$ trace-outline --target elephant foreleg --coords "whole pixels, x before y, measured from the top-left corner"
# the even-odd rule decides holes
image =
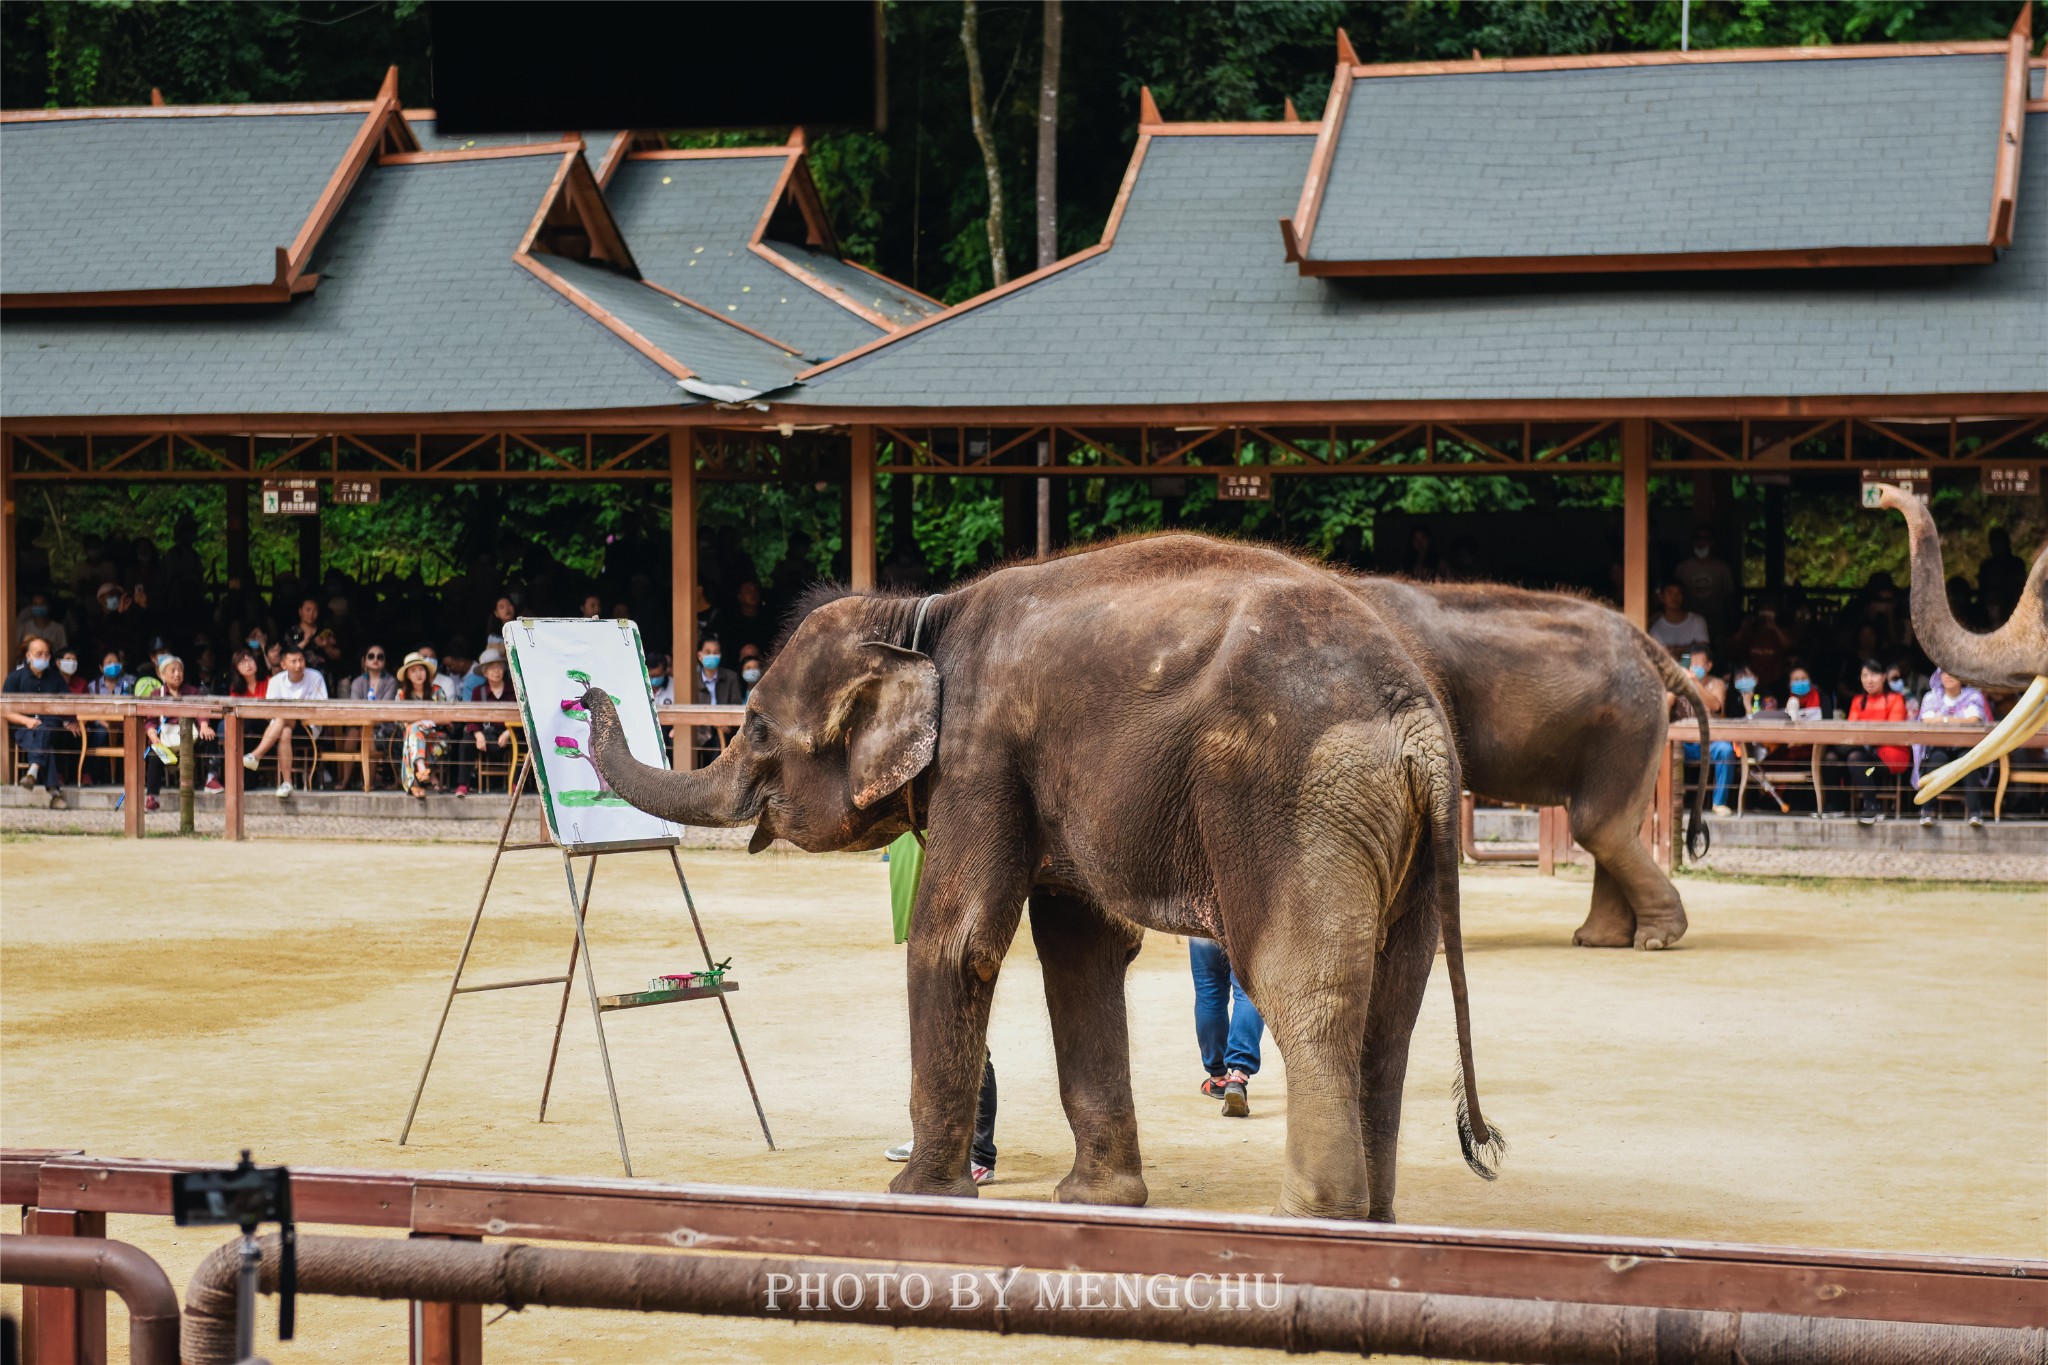
[[[1426,886],[1411,889],[1399,918],[1392,926],[1375,965],[1361,1065],[1361,1115],[1369,1181],[1368,1219],[1393,1222],[1397,1149],[1410,1044],[1438,946],[1441,924],[1433,896]]]
[[[1149,1196],[1142,1172],[1130,1075],[1125,973],[1142,943],[1141,929],[1106,917],[1095,906],[1073,896],[1038,890],[1029,900],[1032,934],[1043,972],[1062,1102],[1075,1140],[1075,1164],[1054,1192],[1061,1202],[1141,1206]]]

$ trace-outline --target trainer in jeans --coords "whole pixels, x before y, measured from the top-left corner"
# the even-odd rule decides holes
[[[1249,1114],[1248,1082],[1259,1071],[1263,1020],[1237,980],[1222,946],[1213,940],[1193,936],[1189,940],[1190,963],[1194,981],[1196,1036],[1207,1078],[1201,1088],[1204,1094],[1223,1101],[1223,1115],[1242,1118]]]
[[[68,806],[63,794],[58,749],[59,739],[71,739],[67,747],[75,745],[79,727],[75,719],[56,716],[40,716],[16,707],[27,703],[10,703],[0,710],[0,718],[13,729],[13,739],[28,761],[19,784],[25,789],[32,789],[39,779],[49,793],[51,808],[63,809]],[[22,694],[67,695],[69,690],[63,675],[53,666],[49,641],[34,635],[26,640],[23,663],[8,674],[0,689],[10,697]]]

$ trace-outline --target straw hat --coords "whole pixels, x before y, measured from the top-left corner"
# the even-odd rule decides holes
[[[476,660],[476,667],[480,669],[488,664],[505,662],[505,654],[500,650],[494,647],[485,649]]]
[[[413,665],[422,665],[427,669],[428,679],[431,683],[438,671],[436,661],[415,650],[406,655],[398,672],[398,677],[403,678]]]

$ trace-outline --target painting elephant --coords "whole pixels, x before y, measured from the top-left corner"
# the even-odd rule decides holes
[[[1460,1052],[1459,1127],[1468,1163],[1488,1178],[1500,1144],[1480,1112],[1473,1069],[1458,910],[1457,756],[1439,700],[1384,619],[1329,573],[1278,552],[1181,533],[1122,541],[996,572],[928,599],[847,594],[809,605],[752,694],[737,738],[707,769],[673,773],[632,760],[608,700],[589,693],[596,763],[627,802],[680,824],[754,827],[754,850],[781,836],[809,851],[879,848],[908,829],[930,831],[908,944],[914,1151],[891,1190],[973,1196],[967,1157],[994,982],[1026,908],[1043,970],[1062,1102],[1075,1138],[1075,1163],[1055,1191],[1062,1201],[1136,1205],[1146,1200],[1130,1081],[1124,976],[1146,929],[1219,939],[1282,1048],[1290,1076],[1282,1212],[1391,1219],[1395,1153],[1409,1040],[1442,931]]]
[[[1650,806],[1668,727],[1667,692],[1691,702],[1703,755],[1711,751],[1707,708],[1689,673],[1644,631],[1607,606],[1575,596],[1492,584],[1426,584],[1391,578],[1344,575],[1349,588],[1395,628],[1437,683],[1455,730],[1466,787],[1498,801],[1566,807],[1573,836],[1596,861],[1591,910],[1573,940],[1583,946],[1659,949],[1676,943],[1688,925],[1679,892],[1641,843],[1640,830]],[[1704,782],[1694,789],[1687,825],[1688,846],[1695,857],[1705,853]]]
[[[1923,778],[1915,794],[1916,804],[1926,804],[1973,770],[1999,760],[2048,724],[2048,545],[2036,554],[2020,599],[2006,623],[1988,635],[1965,630],[1954,618],[1948,602],[1938,531],[1928,510],[1918,497],[1888,484],[1880,491],[1880,505],[1900,511],[1908,521],[1913,629],[1921,646],[1942,670],[1975,685],[1999,688],[2026,688],[2019,702],[1988,736],[1968,753]]]

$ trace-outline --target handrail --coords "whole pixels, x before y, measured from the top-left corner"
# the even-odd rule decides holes
[[[128,1309],[130,1361],[135,1365],[177,1365],[179,1357],[180,1314],[178,1299],[166,1274],[150,1256],[131,1244],[99,1238],[0,1233],[0,1282],[29,1286],[83,1290],[112,1290]]]
[[[1797,721],[1760,718],[1737,719],[1709,717],[1712,739],[1743,743],[1780,744],[1938,744],[1942,746],[1973,745],[1991,732],[1991,726],[1974,724],[1938,724],[1917,722]],[[1673,743],[1697,743],[1697,722],[1685,720],[1672,722],[1667,737]],[[2023,741],[2022,747],[2048,748],[2048,730]]]

